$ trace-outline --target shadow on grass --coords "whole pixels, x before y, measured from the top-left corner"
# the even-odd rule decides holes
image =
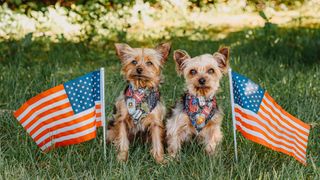
[[[245,30],[230,33],[224,38],[220,40],[208,40],[194,41],[188,40],[188,37],[176,38],[172,40],[177,48],[189,48],[191,53],[196,52],[194,55],[201,53],[206,53],[215,51],[219,46],[224,45],[230,46],[232,47],[231,51],[233,56],[253,55],[258,57],[262,57],[269,60],[271,62],[280,59],[283,64],[291,65],[296,63],[310,65],[316,63],[320,63],[320,29],[310,28],[283,28],[275,27],[269,28],[261,27],[263,28],[247,29],[243,29]]]
[[[320,29],[310,28],[285,28],[273,27],[269,28],[263,27],[262,28],[248,29],[229,33],[227,28],[200,30],[194,30],[200,40],[190,40],[190,37],[174,37],[170,40],[173,42],[173,49],[188,49],[194,55],[211,52],[215,51],[219,46],[224,45],[231,46],[233,54],[237,56],[252,54],[269,59],[282,59],[283,63],[289,64],[294,63],[312,64],[320,62]],[[0,63],[3,65],[19,63],[25,63],[31,65],[34,63],[63,63],[66,65],[72,65],[78,60],[85,62],[114,55],[113,41],[106,39],[103,40],[102,46],[89,45],[89,42],[83,42],[77,43],[69,42],[61,38],[59,42],[52,42],[47,38],[38,39],[32,42],[32,34],[28,34],[25,38],[20,40],[4,41],[0,42]],[[161,39],[156,41],[147,39],[143,42],[127,42],[135,46],[147,46],[151,44],[155,44],[162,41]],[[216,35],[224,33],[228,35],[225,38],[216,40]],[[59,59],[50,56],[52,51],[56,54],[60,54]],[[120,37],[117,39],[124,39]]]
[[[105,40],[99,46],[85,42],[73,43],[61,38],[59,42],[52,42],[47,38],[43,38],[32,41],[32,35],[28,34],[25,38],[18,40],[0,42],[0,72],[1,70],[0,108],[5,107],[12,106],[11,99],[7,96],[11,91],[10,87],[18,89],[18,93],[24,96],[16,98],[20,99],[17,104],[13,103],[15,108],[25,100],[46,89],[89,71],[96,69],[102,66],[107,68],[107,77],[113,77],[106,79],[111,81],[110,84],[119,82],[123,79],[119,76],[120,64],[114,52],[113,41]],[[208,39],[206,40],[190,40],[189,37],[174,37],[170,40],[173,44],[172,49],[186,49],[192,57],[204,53],[213,53],[222,45],[231,46],[231,65],[234,70],[251,69],[248,75],[253,75],[267,70],[266,65],[270,69],[282,70],[295,69],[295,71],[304,72],[309,70],[303,67],[317,65],[320,63],[320,29],[308,28],[281,28],[274,26],[253,29],[244,29],[240,31],[229,33],[224,39],[210,39],[210,37],[228,30],[224,28],[220,28],[220,33],[217,29],[209,29],[204,31],[196,30],[199,39]],[[171,55],[169,61],[164,69],[165,75],[171,77],[176,77],[175,66]],[[147,39],[143,42],[127,42],[133,46],[147,46],[154,45],[164,40],[153,40]],[[167,78],[170,85],[182,86],[183,80],[176,82],[176,78]],[[169,100],[169,104],[172,104],[177,95],[173,95]],[[164,89],[169,89],[173,87],[164,85]],[[177,93],[181,93],[180,88]],[[34,85],[33,89],[30,85]]]

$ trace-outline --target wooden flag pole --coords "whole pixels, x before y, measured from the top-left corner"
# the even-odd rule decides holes
[[[104,68],[101,68],[100,71],[100,78],[101,76],[100,83],[100,87],[101,103],[101,120],[103,124],[103,143],[104,153],[104,157],[106,160],[106,127],[105,110],[105,87],[104,74],[105,76]]]
[[[230,67],[228,70],[229,77],[230,91],[231,107],[232,114],[233,126],[234,143],[235,157],[235,161],[238,162],[237,144],[236,135],[236,124],[234,108],[234,96],[233,91],[232,74],[232,70]]]

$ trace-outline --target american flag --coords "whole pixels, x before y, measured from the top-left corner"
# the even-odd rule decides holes
[[[261,87],[242,75],[232,72],[232,83],[234,98],[234,108],[236,123],[236,128],[243,136],[252,141],[288,155],[292,156],[301,163],[306,164],[306,152],[310,127],[309,125],[291,115],[279,106],[271,96],[264,90]]]
[[[101,73],[100,71],[94,71],[78,78],[57,86],[39,94],[26,102],[13,114],[33,139],[41,150],[46,151],[54,147],[64,146],[83,142],[92,139],[96,137],[96,128],[102,125],[101,116],[101,95],[102,91],[100,87]]]

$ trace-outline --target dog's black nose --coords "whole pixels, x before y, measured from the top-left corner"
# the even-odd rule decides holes
[[[205,78],[200,78],[198,81],[200,85],[204,85],[206,81]]]
[[[141,74],[143,71],[143,69],[141,68],[137,68],[136,70],[138,74]]]

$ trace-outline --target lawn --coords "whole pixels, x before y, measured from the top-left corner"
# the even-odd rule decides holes
[[[12,111],[18,108],[28,99],[45,90],[104,66],[106,74],[106,108],[107,120],[111,117],[112,108],[116,98],[126,85],[120,74],[120,63],[115,54],[112,41],[108,41],[102,46],[89,45],[85,42],[75,43],[62,39],[58,42],[52,42],[44,38],[38,38],[32,42],[29,35],[22,40],[0,42],[0,179],[49,179],[53,178],[84,179],[100,178],[115,179],[220,179],[294,179],[320,179],[320,130],[319,126],[320,114],[320,30],[313,28],[284,28],[276,27],[270,28],[245,29],[228,34],[222,39],[191,40],[186,37],[174,37],[170,40],[173,45],[173,49],[185,49],[193,56],[205,53],[214,53],[220,45],[226,45],[231,47],[231,67],[236,71],[247,76],[264,87],[282,107],[295,116],[307,123],[313,124],[309,138],[307,154],[307,166],[302,165],[291,157],[271,150],[247,140],[237,133],[239,163],[234,162],[233,136],[228,81],[227,76],[222,80],[221,91],[217,96],[219,105],[224,109],[225,115],[222,127],[224,135],[224,139],[216,156],[210,158],[204,154],[202,148],[194,141],[184,146],[179,159],[164,165],[159,165],[154,162],[149,153],[150,145],[138,140],[131,145],[128,163],[117,163],[116,158],[116,153],[113,145],[107,145],[107,158],[103,159],[103,143],[101,128],[96,139],[77,145],[55,149],[47,153],[42,153],[13,116]],[[161,87],[162,96],[168,108],[172,107],[182,94],[184,90],[184,80],[176,75],[172,54],[164,68],[165,81]],[[127,42],[133,46],[152,46],[163,40],[146,40],[142,42]],[[214,32],[214,29],[208,29],[206,33]]]

